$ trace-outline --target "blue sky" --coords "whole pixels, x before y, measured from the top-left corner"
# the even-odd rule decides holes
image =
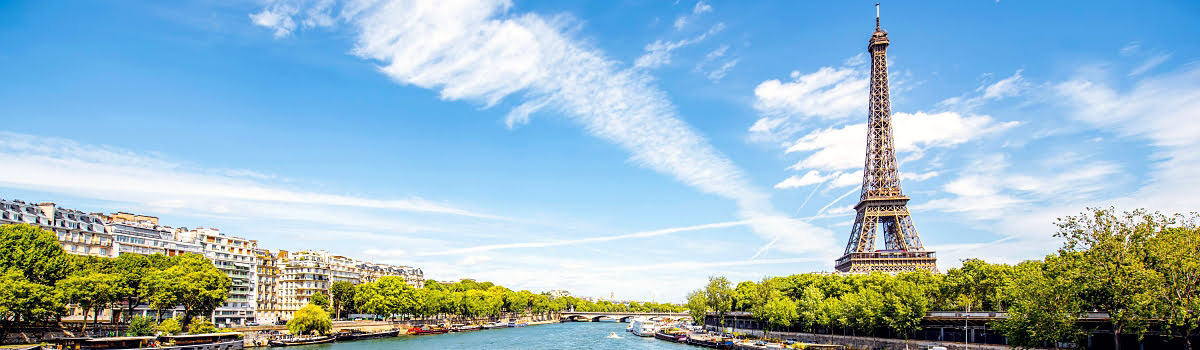
[[[0,11],[0,197],[52,202],[89,211],[128,211],[160,216],[166,225],[220,228],[271,249],[320,249],[373,261],[421,266],[431,279],[477,278],[535,291],[562,288],[584,295],[676,301],[714,273],[740,280],[830,269],[846,243],[861,176],[866,101],[866,40],[873,29],[873,2],[810,2],[358,1],[247,1],[243,2],[4,2]],[[1040,257],[1056,249],[1054,218],[1078,213],[1090,206],[1186,211],[1200,207],[1199,165],[1200,55],[1193,34],[1200,7],[1196,2],[1106,2],[1070,3],[962,1],[933,4],[883,2],[882,23],[892,39],[889,56],[898,155],[917,230],[944,270],[971,256],[1004,263]]]

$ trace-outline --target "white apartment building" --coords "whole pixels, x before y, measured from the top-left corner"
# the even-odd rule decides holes
[[[364,283],[373,282],[384,276],[396,276],[403,277],[407,283],[415,288],[422,288],[424,285],[424,280],[423,271],[419,268],[407,266],[400,266],[367,262],[360,262],[357,266],[360,276],[360,281],[355,283]]]
[[[242,325],[255,320],[256,298],[257,241],[227,235],[214,228],[199,228],[192,230],[179,232],[177,238],[183,241],[199,243],[205,257],[211,260],[216,267],[230,277],[232,282],[228,298],[224,304],[216,308],[213,314],[213,323],[227,326]]]
[[[197,254],[203,254],[201,246],[193,241],[184,241],[176,238],[177,230],[167,226],[159,226],[157,217],[123,213],[101,215],[106,224],[106,229],[113,238],[112,255],[114,257],[127,253],[146,255],[161,254],[172,256],[190,253]]]
[[[274,324],[283,318],[279,291],[280,273],[279,256],[273,254],[270,250],[260,248],[256,250],[257,257],[256,274],[257,278],[255,318],[260,325]]]
[[[281,315],[282,319],[290,319],[292,314],[307,304],[314,293],[321,292],[327,295],[332,283],[334,267],[330,264],[330,253],[322,251],[303,250],[290,254],[286,251],[279,251],[280,267],[279,292]]]
[[[27,223],[54,232],[63,248],[69,254],[92,256],[111,256],[112,237],[106,231],[102,220],[98,216],[73,209],[59,208],[53,203],[45,203],[33,204],[18,200],[10,200],[0,199],[0,224]]]

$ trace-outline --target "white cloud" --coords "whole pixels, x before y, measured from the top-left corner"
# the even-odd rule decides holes
[[[423,256],[448,255],[456,255],[471,254],[488,251],[507,249],[543,248],[548,247],[576,245],[638,238],[646,238],[684,232],[741,226],[748,225],[750,221],[734,221],[709,224],[670,228],[619,235],[594,237],[578,239],[497,244],[453,249],[444,251],[428,252],[417,254]]]
[[[945,112],[933,114],[919,112],[914,114],[904,113],[893,114],[893,129],[896,152],[918,152],[929,148],[954,146],[988,134],[1000,132],[1016,126],[1018,122],[996,122],[989,116],[984,115],[962,116],[953,112]],[[800,138],[788,148],[786,152],[812,152],[791,168],[798,170],[810,169],[831,170],[839,170],[855,168],[863,165],[864,151],[862,147],[866,138],[866,124],[862,123],[815,131]]]
[[[681,30],[686,26],[688,22],[688,16],[684,16],[680,15],[682,16],[677,17],[673,24],[674,28],[677,30]]]
[[[707,31],[693,38],[676,41],[667,41],[657,40],[645,46],[646,53],[635,60],[634,66],[640,68],[656,68],[671,63],[671,52],[677,49],[695,44],[704,40],[709,36],[718,33],[724,29],[724,24],[718,23]]]
[[[1008,78],[1003,79],[985,88],[983,96],[984,99],[998,99],[1008,97],[1018,96],[1024,88],[1025,83],[1021,74],[1023,70],[1017,70],[1014,74]]]
[[[715,82],[720,80],[725,77],[729,70],[730,70],[738,64],[739,59],[732,59],[724,63],[719,67],[711,71],[707,75],[708,79]]]
[[[1127,74],[1131,77],[1140,75],[1147,72],[1156,67],[1167,61],[1171,56],[1170,54],[1160,54],[1152,56],[1136,67]]]
[[[819,171],[808,171],[803,177],[794,175],[782,181],[773,187],[777,189],[792,189],[820,183],[824,182],[832,178],[835,174],[825,175],[821,175]]]
[[[443,99],[475,101],[490,107],[503,98],[519,93],[526,102],[550,108],[577,122],[594,136],[613,143],[630,152],[633,163],[659,172],[704,192],[733,200],[738,206],[737,216],[748,221],[755,232],[767,239],[780,238],[782,247],[794,252],[820,251],[833,245],[830,231],[786,217],[773,208],[767,193],[749,183],[744,173],[677,116],[674,107],[662,92],[651,86],[649,77],[639,70],[624,70],[600,52],[569,37],[562,17],[548,19],[533,13],[520,14],[508,12],[512,4],[506,1],[381,1],[350,2],[338,17],[355,28],[354,54],[379,63],[381,72],[397,82],[439,91]]]
[[[713,11],[712,7],[703,1],[698,1],[695,5],[693,9],[693,14],[697,15]]]
[[[296,7],[286,3],[277,3],[263,9],[258,13],[249,15],[253,23],[257,25],[274,29],[274,34],[275,38],[287,37],[296,28],[296,24],[292,18],[299,11]]]
[[[811,74],[795,74],[793,81],[768,80],[761,83],[755,88],[754,93],[756,98],[755,107],[761,113],[771,116],[795,116],[803,119],[812,118],[831,119],[861,115],[866,108],[868,81],[864,72],[851,68],[841,68],[823,67]]]
[[[903,180],[912,181],[924,181],[930,179],[939,175],[939,172],[935,171],[928,171],[930,172],[921,173],[901,172],[899,177]]]

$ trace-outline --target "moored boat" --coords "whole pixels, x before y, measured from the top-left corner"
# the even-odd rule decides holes
[[[274,339],[268,342],[268,345],[273,346],[291,346],[310,345],[327,343],[335,341],[335,336],[308,336],[306,337],[293,337]]]
[[[634,320],[631,325],[632,331],[633,334],[643,337],[649,337],[653,336],[655,332],[657,327],[656,322],[648,319],[643,319],[639,318]]]
[[[457,324],[452,326],[451,326],[450,330],[454,332],[466,332],[482,330],[483,329],[481,325],[467,324]]]
[[[407,330],[409,334],[417,335],[421,335],[442,334],[449,332],[449,329],[437,326],[423,325],[425,326],[413,327]]]
[[[175,349],[180,350],[184,349],[199,350],[239,350],[243,348],[242,335],[238,333],[213,333],[209,334],[201,334],[170,336],[113,337],[97,338],[83,337],[61,338],[52,340],[53,345],[48,348],[63,350],[106,350],[137,349],[153,347],[159,349],[170,350]]]
[[[661,329],[655,332],[654,336],[656,339],[665,340],[678,343],[682,343],[686,340],[688,335],[686,332],[678,330],[673,330]]]
[[[338,332],[335,336],[337,341],[345,341],[371,339],[389,337],[394,337],[398,335],[400,330],[396,329],[372,332],[367,332],[357,329],[347,329]]]

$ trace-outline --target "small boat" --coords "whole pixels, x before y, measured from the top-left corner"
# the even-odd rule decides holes
[[[335,337],[331,336],[312,336],[308,337],[297,337],[276,339],[268,342],[268,345],[273,346],[291,346],[310,345],[327,343],[335,341]]]
[[[450,327],[451,331],[456,332],[465,332],[482,330],[483,329],[481,325],[463,324],[457,324]]]
[[[680,343],[684,342],[687,338],[687,333],[683,331],[676,330],[672,330],[660,329],[659,331],[655,332],[654,336],[656,339],[665,340],[673,342]]]
[[[607,338],[621,338],[614,332],[610,332],[610,335],[607,336]]]
[[[396,329],[373,332],[367,332],[357,329],[347,329],[338,332],[335,336],[337,341],[344,341],[368,339],[390,337],[394,337],[398,335],[400,330]]]
[[[653,336],[655,332],[657,327],[656,322],[646,319],[636,319],[631,323],[632,329],[632,333],[639,336],[644,337],[649,337]]]
[[[433,326],[427,325],[417,327],[413,327],[407,330],[409,334],[418,335],[443,334],[449,332],[449,329]]]

